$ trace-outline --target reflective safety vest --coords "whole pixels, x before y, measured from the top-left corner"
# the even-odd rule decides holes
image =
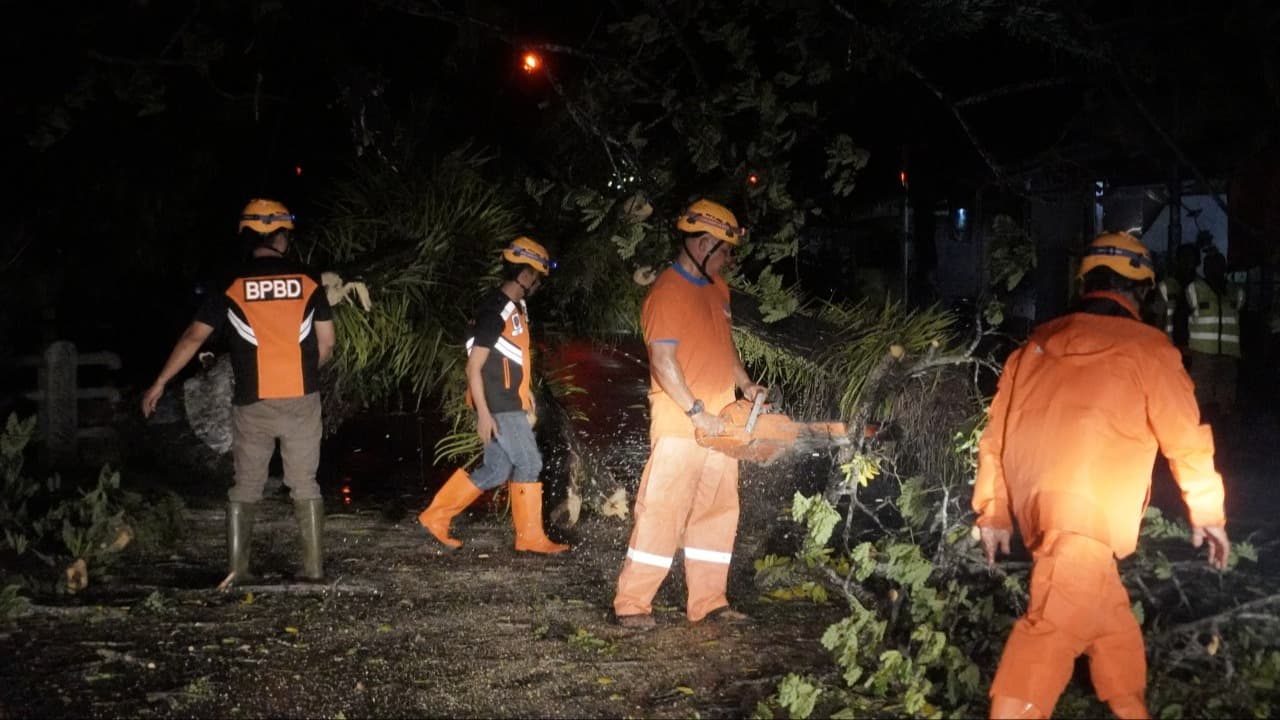
[[[1204,279],[1197,279],[1187,288],[1186,295],[1192,313],[1189,319],[1189,347],[1192,351],[1240,358],[1239,323],[1238,309],[1243,305],[1243,290],[1237,286],[1228,283],[1225,295],[1221,298]]]
[[[1181,290],[1181,286],[1176,279],[1171,276],[1159,282],[1157,287],[1159,292],[1165,303],[1165,333],[1172,338],[1174,329],[1174,317],[1177,304],[1177,300],[1178,294]]]

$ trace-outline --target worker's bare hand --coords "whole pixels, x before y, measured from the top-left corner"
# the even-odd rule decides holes
[[[1228,560],[1230,549],[1230,542],[1224,527],[1220,526],[1193,527],[1191,541],[1193,546],[1197,548],[1201,547],[1207,539],[1209,552],[1208,562],[1213,567],[1220,570],[1225,568]]]
[[[747,401],[754,401],[757,395],[763,393],[767,393],[767,388],[759,384],[752,383],[742,388],[743,396]]]
[[[980,527],[980,535],[985,557],[989,567],[994,566],[998,549],[1001,554],[1006,555],[1010,554],[1011,530],[988,527]]]
[[[143,395],[141,403],[141,409],[144,416],[149,418],[155,411],[159,401],[163,394],[165,386],[162,384],[155,384],[149,388]]]
[[[707,436],[718,436],[724,434],[726,429],[724,421],[719,416],[708,413],[704,411],[692,417],[695,428]]]
[[[477,433],[483,444],[487,444],[497,437],[498,433],[498,427],[496,421],[490,413],[480,413],[477,418]]]

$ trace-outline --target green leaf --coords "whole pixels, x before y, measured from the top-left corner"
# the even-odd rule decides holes
[[[907,523],[918,528],[928,521],[932,515],[924,485],[926,480],[920,476],[914,476],[901,483],[899,497],[896,504],[899,512]]]
[[[840,515],[830,503],[821,495],[806,497],[797,491],[793,499],[792,517],[795,522],[804,524],[808,529],[805,543],[806,553],[810,553],[826,545],[836,525],[840,519]]]
[[[541,202],[547,193],[555,187],[555,182],[547,179],[540,179],[526,176],[524,185],[526,193],[530,196],[537,202]]]
[[[837,134],[826,148],[827,166],[823,177],[834,181],[832,191],[836,196],[845,197],[851,194],[855,186],[855,178],[858,171],[865,167],[869,159],[869,153],[855,145],[851,137],[846,134]]]
[[[772,323],[790,316],[795,313],[800,304],[799,293],[796,288],[783,288],[781,276],[775,273],[770,266],[766,266],[760,273],[757,279],[756,288],[761,297],[759,308],[762,314],[762,320],[767,323]]]
[[[774,75],[774,82],[785,88],[790,88],[801,80],[801,76],[792,74],[782,71],[780,71]]]
[[[1249,542],[1242,541],[1231,544],[1233,554],[1238,556],[1241,559],[1253,562],[1257,562],[1258,556],[1256,548]]]
[[[859,582],[863,582],[875,572],[877,564],[873,557],[874,547],[871,542],[863,542],[856,546],[850,553],[850,559],[854,567],[854,578]]]
[[[811,715],[822,690],[801,676],[791,673],[786,676],[780,683],[778,689],[778,703],[789,712],[790,717],[803,720]]]
[[[934,664],[941,658],[943,651],[947,646],[947,637],[944,633],[935,630],[927,624],[921,624],[914,630],[911,637],[912,641],[918,644],[919,648],[916,652],[915,663],[920,666],[928,666]]]
[[[640,135],[641,127],[641,123],[636,122],[630,127],[627,133],[627,142],[637,151],[642,150],[648,144],[648,140]]]
[[[886,550],[887,560],[885,564],[885,575],[892,580],[910,588],[914,588],[923,584],[933,572],[933,564],[923,556],[920,546],[913,543],[892,543]]]
[[[997,299],[993,299],[985,305],[983,311],[984,321],[988,325],[994,327],[1000,326],[1003,322],[1004,318],[1004,304]]]

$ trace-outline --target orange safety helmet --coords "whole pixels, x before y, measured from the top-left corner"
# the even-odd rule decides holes
[[[1135,236],[1124,232],[1113,232],[1100,235],[1092,241],[1083,258],[1078,275],[1082,277],[1091,270],[1100,267],[1106,267],[1124,277],[1139,281],[1154,281],[1155,273],[1151,253]]]
[[[718,239],[731,245],[738,246],[747,233],[746,228],[740,227],[734,214],[724,206],[704,198],[692,203],[679,218],[676,225],[677,229],[686,233],[707,233]]]
[[[504,260],[516,264],[524,264],[530,266],[543,275],[549,275],[550,271],[556,268],[557,264],[542,245],[527,236],[519,236],[502,252]]]
[[[295,217],[286,206],[275,200],[256,198],[249,201],[242,211],[239,226],[240,231],[248,228],[262,234],[267,234],[282,228],[293,230]]]

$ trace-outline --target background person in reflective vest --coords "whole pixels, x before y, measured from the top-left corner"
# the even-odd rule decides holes
[[[1143,640],[1115,561],[1134,552],[1149,493],[1156,448],[1162,449],[1188,506],[1195,547],[1208,541],[1210,565],[1223,569],[1231,547],[1225,530],[1223,481],[1215,469],[1212,433],[1200,420],[1192,386],[1177,351],[1161,331],[1138,320],[1139,297],[1151,289],[1154,278],[1149,251],[1132,235],[1112,232],[1095,238],[1082,262],[1083,296],[1072,313],[1043,324],[1005,363],[980,444],[973,505],[987,562],[994,563],[997,551],[1009,553],[1013,519],[1034,559],[1028,607],[1009,635],[990,692],[992,718],[1049,718],[1082,653],[1090,658],[1090,674],[1098,696],[1119,718],[1145,717],[1146,660]]]
[[[1195,384],[1197,399],[1206,415],[1231,414],[1236,402],[1239,360],[1241,356],[1239,311],[1244,303],[1244,289],[1226,280],[1226,258],[1219,252],[1211,251],[1203,258],[1203,278],[1196,278],[1186,289],[1186,298],[1190,308],[1188,327],[1191,376]]]
[[[233,583],[244,584],[252,578],[250,565],[252,528],[258,501],[262,498],[271,459],[279,442],[286,486],[290,489],[302,542],[302,580],[323,580],[323,502],[316,478],[322,433],[319,369],[330,358],[335,342],[331,308],[317,278],[307,267],[286,258],[296,219],[282,203],[255,198],[243,209],[239,225],[241,239],[251,250],[251,259],[220,293],[210,293],[142,400],[142,413],[151,416],[167,384],[192,358],[212,332],[225,323],[230,325],[231,358],[235,384],[232,415],[232,447],[235,475],[227,509],[228,574]]]
[[[737,460],[696,444],[695,428],[714,435],[724,431],[717,412],[735,399],[735,386],[749,400],[765,390],[750,379],[739,358],[731,334],[730,292],[721,275],[746,232],[723,205],[704,199],[694,203],[679,216],[680,250],[672,265],[660,274],[643,302],[641,322],[651,365],[650,412],[650,455],[644,468],[634,507],[634,524],[613,604],[617,623],[625,627],[644,629],[655,627],[651,602],[671,567],[676,550],[682,547],[688,595],[686,609],[688,621],[697,622],[711,615],[723,621],[743,621],[747,617],[729,607],[726,590],[739,513]]]
[[[463,542],[449,535],[451,520],[488,490],[494,489],[511,480],[511,497],[516,551],[559,554],[571,546],[550,541],[542,526],[542,485],[539,480],[543,462],[532,431],[536,410],[531,385],[532,361],[529,322],[525,299],[533,295],[556,264],[543,246],[528,237],[517,237],[503,252],[502,284],[483,298],[476,309],[466,342],[467,359],[466,370],[468,403],[476,410],[476,430],[484,446],[482,464],[471,474],[460,468],[453,473],[419,517],[419,522],[440,545],[451,550],[463,546]]]
[[[1188,322],[1190,315],[1190,308],[1186,298],[1186,290],[1195,279],[1200,262],[1200,252],[1198,247],[1191,243],[1185,243],[1178,246],[1170,273],[1156,285],[1165,305],[1165,331],[1176,346],[1186,354],[1188,343]]]

